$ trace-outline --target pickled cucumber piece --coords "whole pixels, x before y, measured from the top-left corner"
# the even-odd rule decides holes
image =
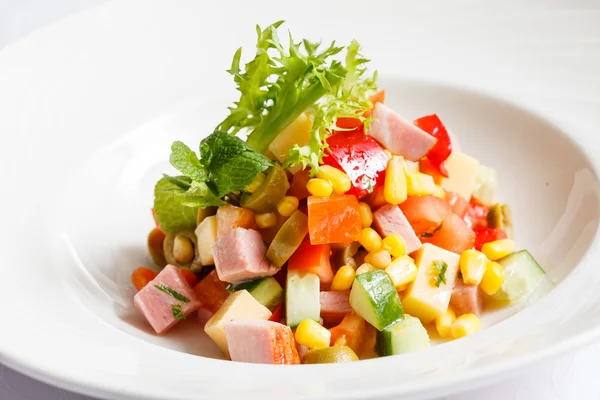
[[[359,359],[355,352],[350,348],[346,346],[333,346],[327,348],[310,350],[306,354],[303,360],[304,364],[339,363],[358,361]]]
[[[280,164],[276,163],[269,171],[266,177],[258,189],[253,194],[245,193],[242,195],[240,205],[258,213],[265,213],[275,211],[277,206],[281,200],[286,194],[290,186],[285,172],[282,168]]]

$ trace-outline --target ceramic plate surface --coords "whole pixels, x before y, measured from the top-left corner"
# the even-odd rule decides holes
[[[291,399],[423,398],[443,395],[498,380],[544,359],[600,338],[599,246],[597,236],[600,214],[598,167],[600,159],[600,8],[590,1],[569,2],[568,6],[558,1],[450,2],[356,1],[254,2],[232,1],[209,5],[191,0],[174,2],[115,1],[73,16],[37,32],[0,52],[0,148],[2,229],[0,235],[2,253],[0,301],[4,323],[0,331],[0,362],[42,380],[73,390],[107,398],[142,399],[286,398]],[[177,138],[195,146],[223,117],[236,92],[225,70],[239,45],[253,48],[255,23],[263,25],[285,18],[295,36],[347,42],[356,37],[380,74],[380,86],[386,89],[387,103],[409,119],[437,112],[458,139],[461,149],[499,171],[499,198],[513,207],[518,247],[530,249],[556,285],[550,293],[527,307],[515,307],[488,315],[483,322],[487,329],[466,339],[433,347],[428,351],[341,365],[275,366],[225,362],[199,325],[187,320],[166,338],[154,336],[131,308],[132,286],[127,282],[133,268],[149,263],[144,240],[151,226],[152,186],[163,171],[168,171],[169,144]]]

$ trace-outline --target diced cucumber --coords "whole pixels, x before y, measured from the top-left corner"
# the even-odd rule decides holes
[[[296,328],[304,319],[311,319],[318,322],[320,321],[320,282],[319,277],[315,274],[297,270],[290,270],[287,275],[286,290],[286,322],[289,327]]]
[[[274,277],[265,277],[260,279],[234,284],[228,285],[227,290],[232,291],[247,290],[259,303],[272,310],[278,306],[283,301],[283,289]]]
[[[511,254],[497,261],[504,268],[504,281],[501,288],[493,297],[495,300],[517,302],[529,296],[541,284],[553,286],[544,271],[527,250],[523,250]]]
[[[352,308],[355,312],[380,331],[395,322],[403,318],[404,314],[402,305],[396,289],[387,274],[382,270],[379,269],[368,272],[356,276],[350,294],[349,302]]]
[[[383,330],[377,333],[377,348],[378,352],[381,356],[394,355],[416,351],[429,348],[431,346],[429,337],[427,331],[423,326],[419,319],[405,314],[404,319],[393,324],[387,327]]]

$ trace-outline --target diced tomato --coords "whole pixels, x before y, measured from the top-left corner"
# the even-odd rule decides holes
[[[474,230],[476,238],[475,239],[475,249],[480,251],[484,244],[498,240],[505,239],[509,236],[500,228],[478,228]]]
[[[194,287],[198,281],[197,277],[194,273],[189,270],[185,268],[180,268],[180,270],[183,276],[191,287]]]
[[[446,172],[445,176],[444,173],[440,171],[440,168],[446,168],[446,164],[445,162],[438,166],[432,164],[430,160],[426,158],[422,158],[419,163],[419,171],[425,174],[432,176],[434,179],[434,181],[437,185],[441,185],[443,177],[448,175]]]
[[[288,270],[300,270],[316,274],[319,278],[322,286],[326,286],[330,285],[333,279],[333,270],[330,262],[331,250],[331,246],[327,244],[312,245],[309,240],[305,240],[298,248],[289,260],[288,265]]]
[[[442,248],[455,253],[460,254],[465,250],[473,248],[475,241],[475,234],[460,217],[455,214],[450,213],[443,221],[439,228],[430,238],[422,238],[423,241],[428,242]]]
[[[349,131],[356,130],[363,131],[363,123],[359,118],[345,117],[339,117],[341,118],[337,118],[336,123],[337,128],[341,130],[345,130]]]
[[[407,200],[399,205],[399,206],[417,235],[421,239],[429,237],[440,228],[440,225],[451,212],[451,208],[445,200],[434,196],[410,196]]]
[[[445,199],[451,208],[453,213],[457,214],[459,217],[464,218],[467,211],[469,207],[469,203],[462,197],[456,193],[451,191],[445,191]]]
[[[464,216],[464,220],[471,229],[486,228],[488,227],[487,216],[490,208],[478,203],[474,198],[472,198],[467,209],[466,215]]]
[[[282,287],[284,289],[286,288],[287,274],[287,266],[284,266],[273,276]]]
[[[414,124],[437,139],[437,142],[427,155],[427,157],[434,167],[436,167],[443,176],[448,177],[448,172],[444,162],[452,152],[452,146],[450,137],[445,127],[436,114],[422,117],[414,121]]]
[[[282,302],[274,309],[270,318],[269,317],[269,321],[278,322],[278,323],[282,322],[282,321],[284,317],[284,312],[285,306],[284,308],[284,303]]]
[[[351,179],[353,187],[348,193],[353,194],[360,198],[373,191],[376,187],[383,186],[385,179],[385,172],[389,158],[384,151],[383,147],[372,138],[359,131],[353,131],[349,132],[340,132],[330,136],[327,140],[329,147],[327,153],[322,162],[344,171]]]
[[[365,320],[359,316],[354,314],[347,314],[340,324],[330,329],[331,335],[330,344],[331,346],[338,345],[344,345],[349,347],[356,353],[360,352],[365,334],[366,326]]]
[[[150,282],[155,279],[158,273],[150,269],[143,267],[139,267],[132,272],[131,279],[132,283],[138,291],[142,289]]]
[[[315,245],[320,244],[343,243],[355,241],[359,239],[362,229],[358,201],[356,197],[352,195],[334,195],[327,197],[310,196],[307,201],[308,207],[308,224],[310,240],[311,244]]]
[[[204,311],[209,318],[218,310],[230,294],[226,289],[227,283],[219,280],[216,270],[213,269],[210,273],[194,286],[193,289],[200,304],[200,309]]]
[[[302,199],[307,198],[310,194],[306,188],[306,185],[310,178],[310,174],[308,169],[299,171],[293,176],[291,185],[288,191],[288,195],[298,197],[296,198]]]

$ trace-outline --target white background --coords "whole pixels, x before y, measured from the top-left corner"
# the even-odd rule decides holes
[[[444,400],[477,400],[481,399],[494,400],[514,399],[519,400],[583,400],[600,399],[600,388],[597,371],[600,370],[600,343],[588,348],[572,352],[561,358],[537,366],[522,376],[478,390],[446,397]],[[4,48],[35,29],[54,22],[68,15],[102,3],[107,0],[0,0],[0,52]],[[89,400],[90,398],[57,389],[38,382],[0,365],[0,400]]]

